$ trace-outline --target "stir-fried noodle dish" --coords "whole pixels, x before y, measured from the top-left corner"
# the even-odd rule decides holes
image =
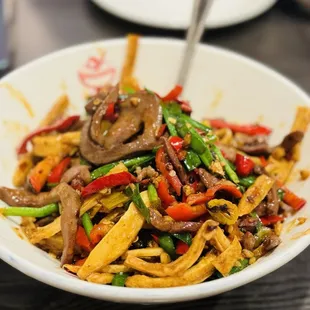
[[[225,277],[240,271],[258,260],[279,245],[281,229],[286,217],[303,207],[306,201],[289,190],[286,183],[295,163],[299,160],[300,147],[310,119],[309,107],[299,107],[290,131],[278,145],[270,146],[267,141],[272,129],[258,124],[239,124],[221,119],[206,118],[200,122],[191,118],[191,107],[188,101],[180,99],[182,87],[176,86],[165,96],[158,95],[155,90],[141,88],[132,74],[138,45],[138,36],[129,35],[126,57],[119,83],[115,85],[103,85],[97,94],[88,98],[83,115],[65,115],[69,104],[68,96],[64,95],[58,99],[36,130],[26,136],[18,147],[18,165],[13,177],[14,189],[0,187],[0,199],[7,204],[0,209],[3,216],[21,216],[21,230],[30,242],[60,261],[60,266],[80,279],[99,284],[111,284],[117,286],[154,288],[190,285]]]

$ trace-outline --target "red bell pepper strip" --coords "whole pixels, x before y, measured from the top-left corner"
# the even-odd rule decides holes
[[[153,238],[155,242],[159,244],[159,237],[157,235],[153,234],[150,235],[153,237]]]
[[[107,120],[111,121],[115,121],[118,115],[115,112],[115,103],[109,103],[107,107],[105,115],[104,114],[104,119]]]
[[[101,223],[95,225],[94,226],[90,233],[90,239],[92,243],[93,244],[95,245],[101,241],[101,240],[107,232],[106,225]]]
[[[87,258],[85,258],[77,260],[74,264],[76,266],[82,266],[85,262]]]
[[[205,203],[209,201],[214,198],[216,193],[221,190],[223,190],[231,194],[236,198],[240,198],[242,197],[242,193],[241,192],[236,186],[228,184],[222,183],[220,183],[208,189],[205,193],[200,193],[188,195],[187,202],[189,205]]]
[[[238,153],[237,152],[235,161],[236,171],[239,176],[245,177],[249,175],[252,171],[254,167],[254,162],[249,158]]]
[[[182,93],[183,87],[180,85],[176,85],[166,96],[162,97],[162,100],[165,101],[171,101],[176,100],[181,93]]]
[[[263,156],[258,157],[260,158],[260,160],[262,167],[266,167],[268,163],[265,157]]]
[[[284,191],[283,201],[288,205],[294,209],[297,210],[301,209],[306,203],[306,200],[300,197],[299,197],[288,189],[289,188],[283,187],[282,188]]]
[[[194,219],[206,213],[207,211],[206,206],[202,204],[200,205],[190,206],[189,204],[185,203],[179,203],[168,207],[165,211],[170,217],[177,221],[189,221]]]
[[[89,195],[99,191],[104,188],[109,187],[113,187],[123,185],[127,185],[136,181],[136,179],[133,175],[128,172],[124,171],[124,172],[117,173],[100,177],[90,183],[83,189],[81,194],[83,198]]]
[[[163,136],[164,133],[167,127],[167,124],[162,124],[157,132],[156,137],[159,138],[162,136]]]
[[[181,195],[182,184],[175,172],[175,170],[173,175],[173,170],[169,171],[166,169],[166,165],[165,156],[164,158],[165,153],[163,147],[162,147],[158,149],[158,150],[155,157],[156,166],[157,168],[161,173],[168,181],[168,182],[173,188],[179,197],[180,193]]]
[[[270,128],[263,126],[254,124],[246,125],[240,125],[226,122],[225,120],[219,119],[211,119],[210,122],[211,127],[217,128],[219,129],[224,128],[228,128],[232,130],[234,132],[238,132],[243,133],[249,135],[270,135],[272,131]]]
[[[170,137],[169,141],[172,146],[176,152],[178,152],[182,149],[184,141],[183,139],[177,136],[174,136]]]
[[[70,163],[71,159],[70,157],[66,157],[68,158],[64,158],[51,172],[47,179],[47,182],[50,183],[59,183],[62,176],[68,167]]]
[[[176,254],[181,255],[185,254],[189,249],[189,245],[184,242],[180,240],[178,240],[176,246]]]
[[[191,107],[189,102],[187,101],[177,100],[177,101],[180,105],[182,111],[186,113],[191,113],[192,111],[192,107]]]
[[[85,251],[90,252],[93,248],[93,247],[87,236],[83,227],[79,226],[78,227],[76,237],[76,244],[80,247]]]
[[[157,192],[157,193],[159,197],[162,202],[166,207],[176,202],[176,200],[174,196],[170,195],[168,185],[166,181],[165,180],[161,180],[158,185]]]
[[[40,128],[27,135],[22,141],[22,142],[17,149],[17,155],[22,154],[27,152],[27,146],[28,142],[32,140],[35,136],[45,133],[48,133],[54,131],[63,131],[69,128],[80,119],[80,115],[74,115],[60,121],[53,125]]]
[[[261,217],[260,219],[263,225],[268,226],[284,220],[285,219],[281,216],[273,215],[269,215],[271,216]]]

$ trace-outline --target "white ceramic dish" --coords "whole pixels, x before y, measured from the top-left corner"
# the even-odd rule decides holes
[[[153,27],[169,29],[187,29],[189,25],[193,0],[142,0],[91,0],[101,8],[116,16],[132,22]],[[261,0],[257,1],[245,0],[215,0],[206,22],[206,28],[219,28],[234,25],[249,20],[258,16],[270,9],[276,2],[276,0]]]
[[[12,173],[16,163],[15,148],[19,140],[26,132],[26,127],[34,129],[52,103],[65,89],[69,95],[72,102],[72,113],[83,112],[85,89],[79,76],[88,76],[87,82],[88,88],[105,82],[111,78],[116,81],[122,65],[126,43],[125,39],[116,39],[77,46],[54,53],[24,66],[8,75],[0,81],[0,85],[10,85],[19,90],[32,106],[35,116],[31,118],[18,99],[14,98],[6,87],[0,87],[0,101],[2,105],[2,111],[0,115],[0,143],[1,147],[0,158],[0,184],[10,186]],[[245,57],[222,49],[205,45],[199,45],[184,97],[191,99],[195,117],[200,118],[204,116],[222,117],[243,122],[253,122],[259,119],[265,124],[274,128],[271,142],[276,143],[287,133],[293,120],[296,105],[310,105],[310,99],[307,94],[287,79],[269,68]],[[165,289],[143,289],[123,288],[88,283],[80,280],[59,268],[59,263],[44,252],[18,237],[12,228],[16,225],[12,220],[0,218],[0,258],[22,272],[38,280],[67,291],[96,298],[120,302],[143,303],[177,302],[215,295],[248,283],[269,273],[285,264],[306,248],[310,241],[310,234],[295,240],[291,239],[294,234],[310,229],[310,220],[288,233],[285,229],[282,237],[283,243],[272,253],[241,272],[231,276],[197,285]],[[141,84],[160,93],[165,93],[173,86],[184,46],[184,42],[170,39],[161,39],[145,38],[141,40],[136,70],[136,74]],[[303,197],[309,199],[310,180],[302,183],[292,183],[290,187]],[[302,159],[298,166],[303,167],[309,166],[310,138],[306,135],[302,151]],[[90,78],[96,63],[98,71],[107,74],[100,78]],[[296,216],[308,216],[310,206],[309,204]],[[87,66],[85,64],[88,58],[92,57]]]

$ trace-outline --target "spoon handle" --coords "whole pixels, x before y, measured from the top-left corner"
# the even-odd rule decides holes
[[[200,39],[205,28],[205,23],[206,17],[213,0],[194,0],[194,3],[192,12],[191,23],[189,28],[187,32],[187,36],[186,38],[187,42],[185,52],[183,56],[182,64],[179,72],[177,84],[184,87],[187,79],[189,70],[194,53],[196,44]]]

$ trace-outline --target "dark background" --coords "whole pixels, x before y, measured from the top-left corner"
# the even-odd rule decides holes
[[[167,36],[184,38],[184,31],[168,31],[144,27],[125,22],[102,11],[87,0],[17,0],[17,7],[13,32],[13,46],[12,69],[43,55],[65,47],[89,41],[125,36],[129,32],[135,32],[147,36]],[[269,11],[254,20],[233,27],[208,31],[204,33],[203,41],[239,52],[256,59],[276,69],[293,80],[310,93],[310,17],[296,7],[291,0],[279,0],[278,4]],[[172,305],[142,306],[135,306],[136,309],[206,309],[211,310],[232,309],[236,310],[251,309],[269,309],[310,309],[310,247],[291,262],[269,275],[250,284],[218,296],[202,300]],[[42,309],[46,310],[77,309],[127,309],[128,305],[115,304],[78,296],[48,286],[30,278],[15,270],[3,262],[0,262],[0,310],[13,309]]]

